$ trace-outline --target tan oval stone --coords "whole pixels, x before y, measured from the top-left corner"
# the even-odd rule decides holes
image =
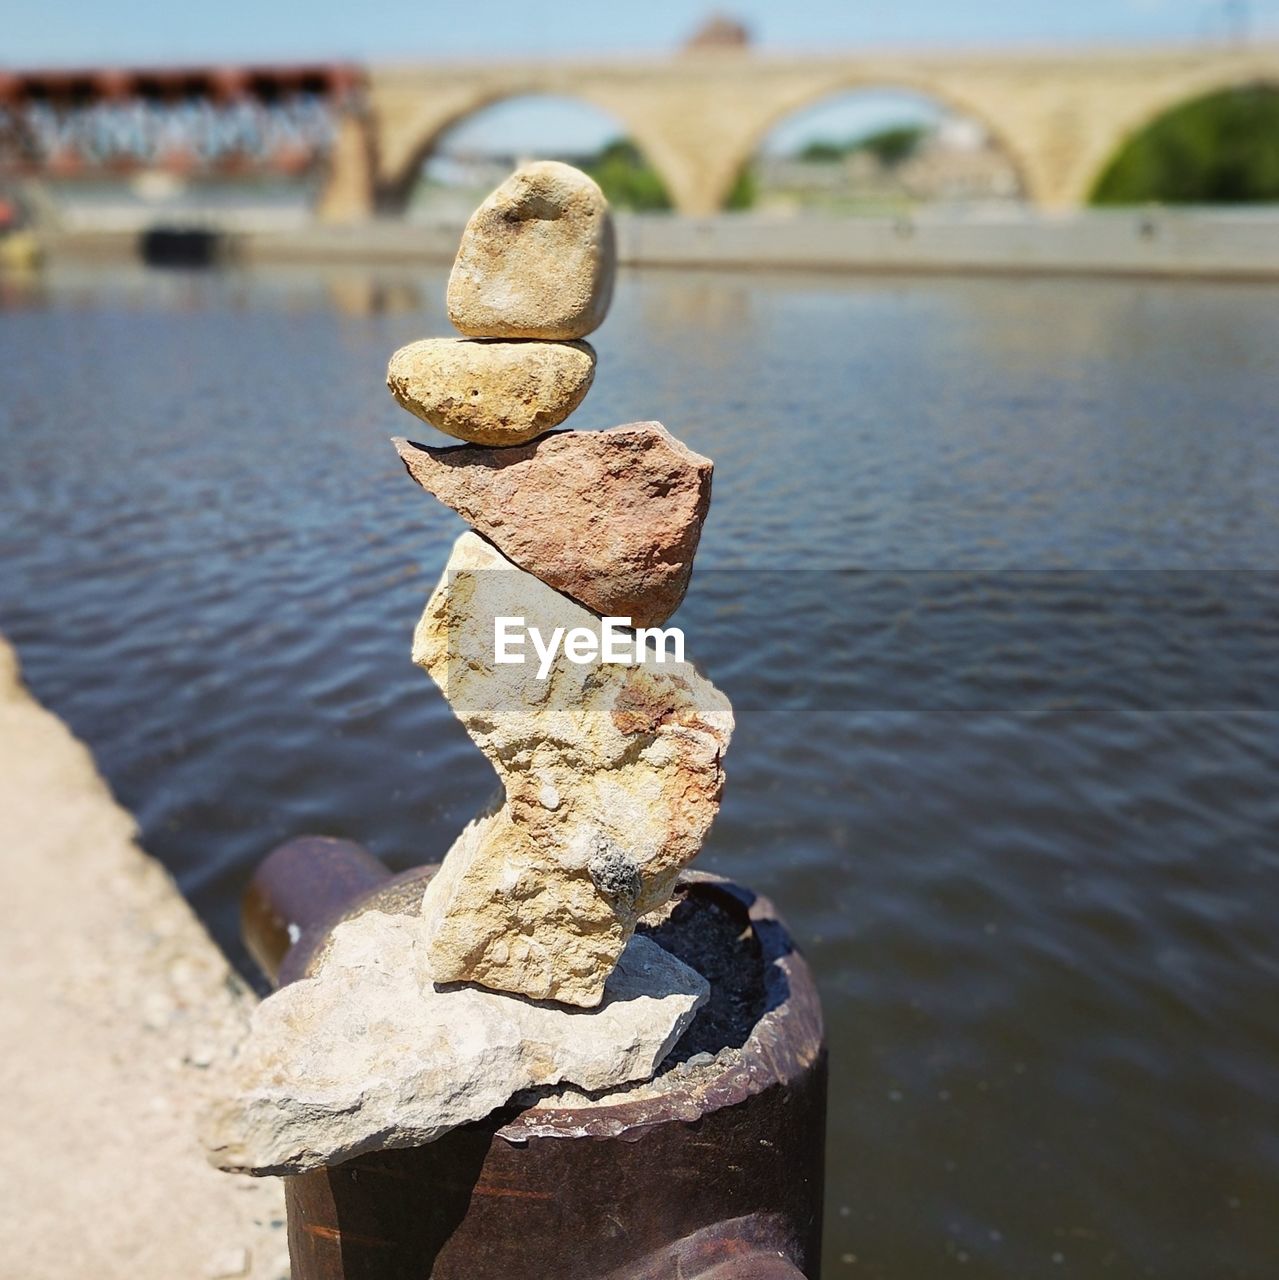
[[[581,402],[593,381],[596,359],[593,349],[584,342],[510,342],[448,338],[421,340],[398,350],[390,359],[386,383],[397,402],[414,415],[456,439],[489,446],[518,445],[534,439],[563,422]]]
[[[521,167],[481,204],[467,224],[448,284],[447,303],[450,320],[463,335],[481,337],[572,339],[584,337],[602,324],[611,301],[616,265],[615,235],[605,196],[594,181],[579,170],[560,162],[542,161]]]

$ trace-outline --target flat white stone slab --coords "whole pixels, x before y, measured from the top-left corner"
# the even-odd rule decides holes
[[[709,994],[702,976],[648,939],[633,937],[606,985],[603,1002],[595,1009],[571,1009],[467,986],[438,987],[421,981],[423,925],[420,917],[370,911],[338,926],[314,976],[283,988],[256,1008],[249,1036],[207,1115],[203,1133],[210,1160],[222,1169],[255,1174],[291,1174],[341,1162],[368,1151],[425,1144],[460,1125],[489,1115],[521,1090],[564,1082],[592,1091],[650,1078]]]

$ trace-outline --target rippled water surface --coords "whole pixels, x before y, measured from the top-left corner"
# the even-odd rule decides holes
[[[656,417],[716,463],[715,500],[683,621],[692,654],[740,707],[725,806],[701,862],[776,897],[817,969],[828,1013],[833,1066],[826,1274],[916,1280],[954,1270],[978,1277],[1272,1277],[1279,1274],[1279,735],[1275,569],[1279,554],[1279,297],[1269,288],[1198,284],[832,280],[787,275],[624,276],[580,427]],[[0,627],[18,645],[32,689],[91,744],[116,791],[237,963],[236,899],[254,862],[278,840],[309,830],[356,837],[397,867],[437,857],[489,792],[492,774],[407,653],[413,623],[462,523],[407,481],[386,437],[415,429],[382,388],[384,361],[397,344],[446,330],[440,273],[156,275],[63,270],[38,283],[0,282]]]

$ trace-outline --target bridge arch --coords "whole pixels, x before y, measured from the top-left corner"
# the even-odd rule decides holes
[[[574,103],[614,122],[618,137],[625,137],[635,144],[665,182],[658,157],[654,155],[645,122],[628,119],[626,115],[588,91],[558,87],[534,80],[481,88],[469,93],[444,95],[440,99],[423,101],[410,119],[383,137],[378,178],[378,199],[381,207],[401,211],[425,162],[438,151],[448,135],[459,126],[494,107],[524,99]]]
[[[942,74],[924,74],[918,65],[897,67],[885,63],[818,76],[802,71],[769,85],[770,90],[744,94],[737,102],[738,110],[732,128],[708,133],[699,167],[701,178],[693,212],[706,213],[720,210],[743,166],[756,154],[769,134],[787,119],[840,95],[878,91],[911,93],[980,124],[1015,168],[1025,199],[1036,204],[1040,197],[1039,175],[1034,162],[1034,138],[1022,136],[1016,125],[1016,113],[1005,111],[998,97],[982,95],[978,85],[967,86]]]
[[[659,173],[675,207],[686,215],[717,213],[743,164],[781,119],[840,92],[894,87],[921,94],[981,123],[1021,176],[1026,202],[1044,209],[1069,209],[1081,205],[1120,142],[1172,105],[1233,85],[1272,82],[1279,71],[1279,47],[1259,45],[1249,50],[1068,51],[1030,55],[993,53],[779,56],[687,53],[677,58],[502,64],[442,64],[434,68],[369,68],[368,102],[380,184],[389,188],[400,182],[448,125],[491,103],[527,93],[573,97],[613,115]]]
[[[1274,58],[1258,58],[1231,62],[1225,67],[1209,65],[1174,77],[1154,80],[1146,90],[1134,96],[1123,111],[1109,115],[1091,131],[1092,145],[1082,151],[1077,162],[1063,175],[1058,203],[1068,207],[1085,206],[1108,167],[1126,146],[1168,113],[1202,98],[1234,89],[1261,87],[1279,90],[1279,69]]]
[[[828,85],[810,94],[798,105],[775,105],[770,113],[754,123],[753,132],[746,140],[738,170],[762,152],[768,141],[780,128],[826,106],[881,95],[885,98],[912,99],[918,104],[978,125],[1015,174],[1018,195],[1024,199],[1033,199],[1033,173],[1027,156],[1022,153],[1021,145],[982,104],[973,104],[966,95],[917,76],[897,75],[886,81],[878,75],[850,76],[832,87]]]

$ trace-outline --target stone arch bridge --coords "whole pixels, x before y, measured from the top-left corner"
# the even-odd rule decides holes
[[[472,113],[506,99],[535,93],[575,98],[609,113],[659,172],[678,211],[706,216],[720,209],[740,169],[772,128],[787,116],[843,91],[884,88],[915,90],[981,122],[1016,164],[1028,201],[1044,210],[1069,210],[1085,202],[1102,169],[1126,139],[1173,106],[1215,90],[1264,82],[1279,84],[1279,46],[1183,47],[1043,52],[871,53],[788,56],[722,51],[640,60],[461,64],[368,69],[365,116],[348,122],[336,150],[327,210],[335,218],[362,216],[378,206],[395,205],[445,131]]]
[[[0,71],[0,175],[54,176],[95,167],[115,172],[154,166],[235,174],[267,170],[323,174],[319,214],[329,221],[356,221],[402,205],[424,159],[453,125],[491,104],[531,94],[573,98],[611,115],[659,173],[678,211],[692,216],[719,211],[739,172],[771,129],[784,118],[843,91],[912,89],[981,122],[1016,165],[1027,201],[1043,210],[1068,210],[1083,204],[1104,167],[1126,139],[1173,106],[1216,90],[1279,81],[1278,45],[1196,46],[1058,51],[820,53],[803,56],[725,50],[688,52],[666,58],[425,64],[414,66],[221,67],[30,73]]]

